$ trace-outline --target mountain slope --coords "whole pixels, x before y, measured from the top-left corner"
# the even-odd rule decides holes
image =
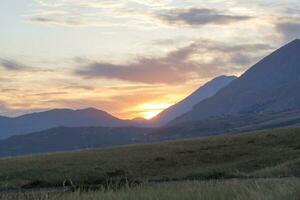
[[[95,127],[74,127],[72,128],[62,127],[52,129],[30,134],[14,136],[4,140],[0,140],[0,157],[33,154],[49,153],[50,152],[67,151],[83,149],[90,148],[103,147],[139,143],[146,141],[145,136],[151,129],[144,128],[126,127],[121,128]]]
[[[165,110],[157,116],[151,120],[154,125],[159,126],[164,125],[183,114],[191,110],[193,107],[195,105],[201,101],[214,95],[221,89],[228,85],[231,82],[237,78],[238,77],[232,76],[220,76],[210,81],[198,89],[189,96],[178,103]]]
[[[78,110],[62,109],[58,109],[37,113],[29,114],[14,118],[0,118],[0,138],[4,138],[15,135],[28,133],[35,132],[52,128],[62,126],[74,127],[89,126],[103,126],[107,127],[128,126],[132,124],[128,121],[119,119],[103,111],[92,108]]]
[[[206,99],[195,106],[192,111],[189,112],[172,122],[174,124],[189,121],[202,120],[212,116],[237,115],[252,113],[277,112],[296,109],[300,109],[300,94],[299,90],[300,86],[300,40],[295,40],[279,49],[259,62],[251,68],[240,77],[221,90],[213,97]]]

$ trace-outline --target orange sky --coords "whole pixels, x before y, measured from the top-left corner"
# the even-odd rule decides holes
[[[77,0],[0,0],[0,115],[15,116],[30,112],[59,108],[79,109],[93,107],[106,111],[118,117],[128,119],[139,117],[150,118],[169,106],[181,100],[209,80],[220,75],[239,75],[260,59],[276,48],[300,35],[300,5],[299,0],[280,0],[276,1],[262,0],[245,1],[239,0],[228,1],[222,0],[205,1],[201,0],[138,0],[93,0],[89,1]]]

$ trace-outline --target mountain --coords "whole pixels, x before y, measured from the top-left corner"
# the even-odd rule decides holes
[[[78,110],[62,109],[58,109],[42,112],[23,115],[15,118],[0,117],[0,138],[6,138],[10,136],[28,133],[40,131],[52,128],[61,126],[74,127],[102,126],[109,127],[114,127],[129,126],[133,125],[130,121],[124,120],[119,119],[103,111],[92,108]]]
[[[15,156],[20,155],[37,154],[53,152],[78,150],[83,149],[99,147],[106,147],[110,146],[123,145],[146,142],[145,134],[147,134],[151,129],[144,128],[126,127],[121,128],[95,127],[75,127],[71,128],[63,127],[59,127],[39,132],[23,135],[14,136],[4,140],[0,140],[0,157]]]
[[[215,116],[228,116],[254,114],[281,112],[291,110],[295,110],[300,108],[300,40],[294,40],[263,59],[248,70],[240,77],[232,82],[212,97],[204,100],[194,106],[192,110],[171,122],[170,124],[179,124],[184,122],[202,120]]]
[[[221,89],[228,85],[230,83],[238,77],[232,76],[220,76],[208,82],[190,95],[189,96],[178,103],[170,107],[162,112],[157,116],[150,121],[157,126],[161,126],[166,124],[174,119],[191,110],[192,110],[193,106],[205,99],[210,97],[214,95]]]
[[[232,134],[244,132],[288,127],[300,127],[300,110],[292,110],[290,111],[279,112],[271,113],[252,113],[239,115],[225,116],[217,116],[208,118],[204,120],[200,120],[190,121],[170,125],[159,128],[150,133],[148,137],[155,141],[172,140],[177,139],[198,137],[205,136],[227,134]]]

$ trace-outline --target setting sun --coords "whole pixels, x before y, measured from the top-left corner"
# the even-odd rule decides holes
[[[146,119],[150,119],[154,117],[159,114],[162,110],[156,110],[154,111],[145,112],[144,114],[144,118]]]
[[[160,113],[162,111],[167,108],[171,106],[173,104],[144,104],[139,107],[144,110],[146,110],[143,113],[143,117],[147,119],[150,119],[154,117]]]

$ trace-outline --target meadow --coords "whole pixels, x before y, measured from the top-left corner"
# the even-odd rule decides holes
[[[179,182],[152,184],[145,185],[134,188],[124,188],[116,191],[112,190],[92,192],[57,193],[53,194],[45,192],[39,192],[10,195],[3,195],[1,199],[6,200],[14,200],[18,199],[33,200],[103,200],[138,200],[142,199],[147,200],[170,200],[168,199],[177,200],[257,200],[299,200],[300,192],[300,179],[290,178],[292,179],[273,179],[251,180],[241,180],[233,179],[235,180],[212,181],[195,181]]]
[[[177,199],[208,199],[224,199],[294,199],[299,198],[300,156],[300,128],[295,128],[269,130],[235,135],[226,135],[143,145],[136,145],[61,153],[45,155],[0,159],[0,187],[3,194],[7,191],[34,190],[34,195],[40,195],[35,192],[40,189],[69,187],[74,188],[75,193],[62,193],[49,195],[44,190],[37,199],[77,199],[76,195],[83,199]],[[80,194],[76,191],[90,191],[95,189],[99,191]],[[15,195],[2,196],[2,199],[7,199]],[[22,197],[17,199],[27,199],[23,195]]]

